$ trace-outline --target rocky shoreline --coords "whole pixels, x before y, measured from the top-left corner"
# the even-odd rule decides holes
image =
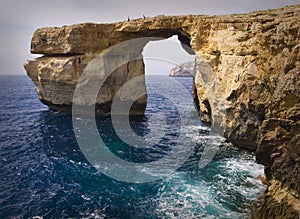
[[[177,34],[181,42],[191,48],[196,55],[196,62],[194,84],[194,96],[199,109],[201,120],[228,139],[232,144],[256,152],[257,161],[265,166],[265,177],[268,188],[254,205],[252,212],[252,218],[298,218],[300,210],[300,53],[300,4],[272,10],[258,11],[247,14],[239,14],[216,16],[198,16],[194,15],[180,16],[160,16],[108,24],[95,24],[91,23],[77,24],[65,27],[45,28],[36,30],[32,39],[31,52],[35,54],[43,54],[43,57],[25,63],[25,69],[35,85],[38,94],[42,102],[56,109],[70,108],[75,87],[81,75],[88,64],[95,56],[110,47],[124,41],[144,37],[156,37],[167,38]],[[141,57],[135,61],[130,61],[116,70],[105,84],[101,97],[97,98],[97,103],[100,107],[100,114],[109,112],[112,99],[120,87],[135,76],[144,75],[144,65],[141,54],[143,48],[149,41],[158,39],[147,38],[143,43],[133,46],[134,50],[129,52],[123,57],[114,57],[115,61],[121,63],[133,57]],[[146,97],[142,97],[136,104],[136,110],[131,113],[142,114],[146,103]],[[102,70],[107,71],[106,66]]]

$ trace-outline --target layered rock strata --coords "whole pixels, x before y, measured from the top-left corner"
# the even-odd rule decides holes
[[[182,43],[192,48],[196,56],[196,61],[194,84],[194,91],[195,99],[198,105],[201,120],[225,137],[235,145],[256,152],[257,161],[265,165],[266,181],[269,186],[265,194],[260,197],[253,210],[253,218],[296,218],[300,209],[299,205],[300,183],[300,77],[300,5],[296,5],[273,10],[259,11],[246,14],[238,14],[218,16],[161,16],[109,24],[95,24],[91,23],[79,24],[63,27],[38,29],[34,34],[31,45],[31,53],[41,54],[45,56],[25,63],[25,68],[29,76],[33,80],[41,101],[53,108],[62,109],[71,107],[74,89],[79,78],[86,68],[88,64],[96,55],[121,42],[142,37],[156,37],[167,38],[177,34]],[[136,76],[144,74],[144,66],[141,58],[120,67],[105,84],[96,103],[99,113],[109,112],[112,98],[122,84]],[[132,56],[140,57],[143,46],[149,41],[158,39],[147,38],[134,52],[115,57],[116,63],[128,59]],[[142,113],[146,103],[146,97],[142,97],[136,104],[134,114]],[[106,68],[101,69],[105,72]]]

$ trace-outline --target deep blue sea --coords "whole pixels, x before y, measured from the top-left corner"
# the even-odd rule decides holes
[[[196,146],[193,153],[181,167],[166,178],[145,183],[128,183],[112,179],[98,171],[85,157],[77,143],[73,129],[71,115],[67,113],[51,111],[39,101],[32,82],[26,75],[1,75],[0,81],[0,218],[31,218],[35,217],[50,218],[175,218],[249,218],[251,205],[258,195],[265,189],[256,177],[263,174],[263,167],[255,163],[253,154],[233,147],[218,138],[212,140],[220,145],[218,152],[211,162],[203,168],[198,167],[197,162],[200,158],[207,139],[211,138],[209,129],[199,122],[195,127],[194,123],[189,129],[191,138]],[[127,147],[115,134],[112,126],[110,117],[97,117],[97,126],[101,136],[115,155],[133,162],[146,162],[164,157],[164,151],[178,139],[177,129],[171,125],[176,124],[178,112],[172,106],[161,94],[148,95],[148,102],[145,117],[131,118],[131,126],[138,133],[148,132],[148,123],[152,116],[162,115],[166,117],[167,124],[170,129],[161,144],[152,150],[146,150],[140,154],[136,148]],[[191,90],[192,78],[177,78],[178,81]],[[155,82],[147,80],[147,89],[155,89]],[[161,125],[154,124],[154,128]]]

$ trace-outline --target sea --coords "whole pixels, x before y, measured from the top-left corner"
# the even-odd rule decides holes
[[[182,152],[192,145],[194,148],[184,163],[174,170],[160,178],[143,182],[126,181],[112,176],[99,170],[90,160],[80,146],[73,125],[73,119],[71,113],[53,111],[39,101],[34,85],[26,75],[0,75],[0,214],[0,218],[130,218],[134,219],[143,218],[147,219],[164,218],[249,218],[252,204],[265,189],[257,177],[263,174],[263,167],[255,162],[254,154],[232,146],[222,138],[212,135],[210,129],[199,121],[193,120],[190,126],[186,124],[189,131],[190,140],[177,145]],[[161,93],[155,93],[158,80],[148,79],[146,88],[153,91],[147,96],[147,108],[144,116],[130,117],[130,125],[135,133],[146,136],[150,129],[157,130],[162,127],[166,128],[163,137],[152,149],[136,148],[124,143],[116,133],[110,116],[96,116],[96,122],[99,134],[108,148],[115,156],[132,163],[147,163],[161,159],[171,151],[179,139],[180,131],[179,123],[184,120],[188,121],[190,113],[180,113],[175,104]],[[207,142],[214,142],[218,150],[205,166],[199,166],[199,160],[208,146]],[[190,99],[185,98],[178,100],[182,104],[191,104],[192,78],[176,78],[175,80],[185,87],[190,94]],[[163,81],[158,81],[171,91],[174,87]],[[194,106],[190,106],[191,111],[196,110]]]

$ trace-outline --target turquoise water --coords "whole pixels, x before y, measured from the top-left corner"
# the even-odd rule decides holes
[[[200,123],[189,128],[196,147],[189,159],[175,172],[167,177],[160,180],[140,184],[128,183],[112,179],[96,170],[87,160],[77,144],[73,129],[71,116],[66,113],[52,111],[40,103],[36,95],[32,82],[25,76],[0,76],[1,87],[0,94],[1,105],[0,110],[0,218],[31,218],[35,216],[46,218],[248,218],[251,204],[264,188],[256,178],[263,173],[263,167],[255,163],[253,154],[232,147],[220,138],[210,139],[220,146],[218,152],[211,162],[204,168],[199,168],[197,164],[207,140],[211,138],[209,129]],[[97,125],[100,133],[107,143],[113,153],[122,158],[135,162],[147,162],[163,157],[178,138],[177,122],[179,121],[177,109],[160,94],[149,95],[145,117],[131,118],[131,125],[137,133],[143,133],[148,131],[148,122],[154,114],[167,115],[167,123],[171,128],[160,145],[153,149],[141,152],[135,148],[127,147],[115,134],[109,117],[97,117]],[[180,83],[190,89],[192,82],[192,78],[179,78]],[[148,81],[148,89],[155,85],[155,81]]]

